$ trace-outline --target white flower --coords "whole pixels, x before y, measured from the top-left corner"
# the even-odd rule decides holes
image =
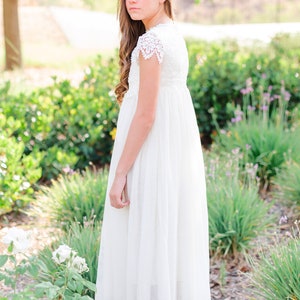
[[[2,238],[2,243],[10,245],[12,242],[13,244],[13,253],[15,254],[17,253],[26,251],[30,246],[31,243],[28,237],[28,232],[24,231],[23,229],[19,229],[19,228],[14,227],[9,229],[6,235]]]
[[[20,176],[18,175],[13,175],[13,180],[17,181],[20,180]]]
[[[26,181],[22,183],[20,187],[20,191],[26,190],[30,187],[30,183]]]
[[[85,259],[79,256],[75,256],[68,264],[69,265],[67,266],[72,268],[79,273],[87,272],[89,269],[86,263]]]
[[[62,245],[60,245],[52,254],[52,258],[56,263],[60,264],[71,258],[71,257],[76,255],[76,252],[73,250],[68,246],[64,244]]]

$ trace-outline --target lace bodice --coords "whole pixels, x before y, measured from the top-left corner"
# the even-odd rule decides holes
[[[165,24],[160,24],[152,28],[139,37],[137,44],[132,53],[131,60],[131,67],[129,75],[129,88],[128,93],[130,94],[138,92],[139,84],[139,58],[140,54],[146,59],[148,59],[154,55],[157,57],[158,61],[162,66],[161,71],[161,82],[160,89],[173,84],[177,85],[180,84],[186,86],[186,81],[188,70],[188,58],[186,46],[184,40],[173,23],[167,23]]]

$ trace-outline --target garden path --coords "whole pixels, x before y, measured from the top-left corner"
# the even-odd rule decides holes
[[[50,9],[54,18],[67,38],[69,42],[73,47],[84,48],[97,48],[102,50],[115,49],[118,45],[118,24],[116,16],[105,13],[76,9],[56,7],[51,7]],[[210,41],[224,39],[236,39],[240,42],[245,43],[256,41],[265,42],[269,42],[273,36],[279,33],[300,33],[300,23],[279,23],[257,24],[218,25],[203,25],[188,23],[177,22],[179,29],[185,37],[189,37],[197,39],[202,39]]]

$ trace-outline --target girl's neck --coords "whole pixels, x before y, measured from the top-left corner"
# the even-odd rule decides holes
[[[172,20],[163,12],[163,13],[155,15],[151,19],[143,20],[142,21],[146,29],[147,30],[148,30],[153,27],[154,27],[159,24],[168,23]]]

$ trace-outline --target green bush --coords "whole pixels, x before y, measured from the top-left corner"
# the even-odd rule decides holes
[[[243,150],[246,154],[246,161],[258,165],[257,175],[261,178],[261,187],[267,188],[270,181],[278,172],[282,167],[286,159],[286,154],[294,155],[299,148],[300,144],[297,132],[289,127],[293,125],[288,122],[286,113],[288,102],[290,95],[282,86],[281,91],[281,95],[272,94],[270,90],[264,93],[262,92],[258,103],[253,93],[253,89],[248,79],[243,102],[244,109],[239,106],[230,109],[234,110],[235,117],[228,124],[226,131],[219,128],[217,121],[216,126],[218,129],[218,135],[215,139],[218,146],[223,150],[228,152],[237,147]],[[213,111],[213,118],[216,122],[216,118]],[[263,92],[263,86],[259,89]]]
[[[217,255],[221,254],[225,256],[233,254],[236,258],[239,252],[245,254],[249,248],[253,246],[252,242],[257,236],[265,231],[272,221],[268,214],[269,206],[259,198],[256,180],[256,165],[247,164],[245,170],[240,169],[240,160],[242,159],[238,150],[236,149],[233,154],[224,154],[218,157],[213,152],[205,157],[207,184],[208,210],[209,218],[210,250],[213,255]]]
[[[8,82],[0,91],[1,112],[8,118],[13,118],[19,121],[18,127],[14,129],[14,135],[25,143],[25,155],[34,151],[44,151],[45,155],[41,163],[44,179],[51,179],[61,173],[62,169],[67,166],[73,169],[84,169],[91,162],[98,165],[103,165],[109,162],[113,143],[112,134],[116,125],[118,108],[112,91],[116,83],[117,71],[117,66],[114,59],[104,61],[99,57],[95,63],[86,69],[84,78],[78,87],[72,86],[68,80],[58,82],[54,76],[53,85],[45,88],[39,88],[28,95],[22,94],[15,96],[10,95]]]
[[[15,137],[11,137],[4,131],[0,128],[0,215],[11,211],[12,210],[20,210],[30,203],[32,200],[34,192],[34,187],[36,183],[40,178],[42,173],[39,164],[42,157],[42,153],[37,153],[35,152],[30,155],[26,156],[23,155],[24,151],[24,143],[17,141]],[[4,116],[0,114],[0,127],[5,121],[9,122],[13,120],[5,120]]]
[[[300,299],[300,259],[299,261],[300,253],[300,238],[295,238],[287,244],[279,245],[260,254],[260,259],[253,260],[253,272],[252,281],[257,290],[255,292],[265,300],[284,299],[288,299],[293,300]]]
[[[225,126],[228,120],[232,118],[232,111],[228,108],[227,104],[242,104],[242,96],[241,91],[247,78],[252,78],[253,86],[256,98],[260,95],[259,87],[263,80],[266,87],[271,86],[274,94],[280,94],[282,81],[284,81],[286,89],[291,93],[290,108],[300,101],[300,77],[299,73],[300,63],[300,56],[299,49],[295,47],[293,41],[294,37],[290,37],[276,36],[269,46],[245,47],[239,46],[235,41],[230,41],[219,43],[194,42],[190,41],[188,45],[190,65],[188,81],[188,85],[192,96],[200,130],[204,144],[211,143],[210,139],[216,129],[209,110],[213,108],[217,118],[217,120],[221,127]]]
[[[107,184],[107,170],[104,169],[97,172],[87,169],[83,174],[75,173],[71,170],[67,171],[71,173],[68,175],[61,175],[57,180],[53,180],[51,186],[45,186],[41,187],[36,205],[43,210],[47,210],[51,221],[66,230],[69,228],[69,225],[76,221],[82,224],[86,218],[89,218],[94,215],[97,221],[101,220],[103,215]]]
[[[55,282],[62,279],[57,271],[57,265],[52,258],[52,252],[60,245],[64,244],[76,251],[79,256],[85,258],[89,271],[82,274],[83,278],[96,284],[98,260],[100,241],[100,222],[94,222],[94,218],[88,219],[87,220],[84,225],[74,222],[70,224],[69,231],[61,236],[51,245],[46,247],[37,254],[39,271],[31,272],[31,276],[38,282],[49,282],[53,284]],[[87,288],[84,293],[85,294],[93,297],[94,293]]]
[[[13,129],[11,123],[6,123],[4,130],[13,130],[13,134],[18,140],[22,140],[25,145],[24,154],[40,151],[45,152],[41,163],[44,181],[56,177],[61,173],[63,168],[68,166],[73,169],[84,169],[91,162],[96,165],[104,165],[109,163],[110,159],[117,118],[118,110],[113,90],[118,80],[118,66],[115,54],[110,60],[104,60],[100,57],[85,71],[85,75],[78,87],[72,86],[69,80],[59,81],[53,76],[53,85],[43,88],[39,88],[28,94],[23,93],[16,95],[10,94],[10,84],[6,83],[0,89],[0,111],[6,118],[15,120]],[[264,81],[265,86],[272,86],[272,93],[279,94],[281,87],[281,81],[284,80],[286,88],[291,92],[291,104],[300,102],[299,51],[292,39],[285,36],[277,36],[270,45],[258,49],[242,47],[235,42],[218,43],[188,42],[190,65],[188,83],[194,103],[203,143],[211,143],[211,135],[215,135],[215,125],[209,112],[212,107],[219,123],[222,128],[233,116],[228,104],[242,104],[242,96],[241,91],[247,78],[252,77],[254,91],[257,97],[259,93],[258,86]]]

